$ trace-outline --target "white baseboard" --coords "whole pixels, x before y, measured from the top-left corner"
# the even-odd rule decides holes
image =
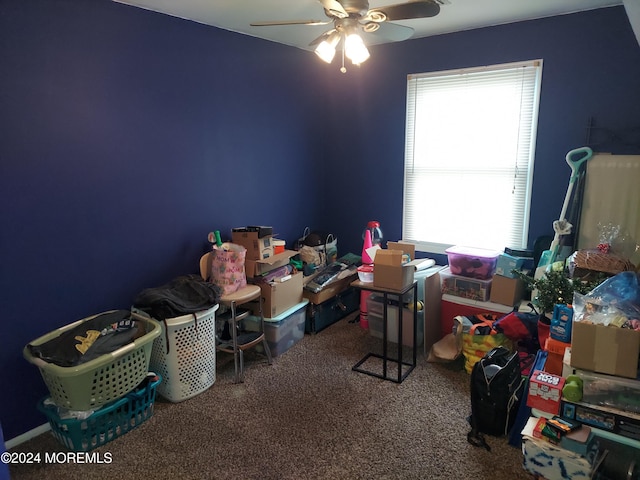
[[[5,441],[5,448],[8,450],[15,447],[44,433],[50,430],[50,424],[46,423],[35,428],[12,439]]]

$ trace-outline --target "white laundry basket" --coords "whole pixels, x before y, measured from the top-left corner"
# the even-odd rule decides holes
[[[154,340],[149,368],[162,376],[163,381],[157,388],[157,393],[171,402],[180,402],[199,394],[206,390],[214,384],[216,379],[216,344],[215,313],[220,305],[216,305],[211,308],[194,314],[190,314],[159,321],[162,326],[162,333]]]

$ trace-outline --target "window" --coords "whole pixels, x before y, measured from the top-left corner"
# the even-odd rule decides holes
[[[531,191],[542,60],[492,66],[422,74],[409,75],[407,86],[407,110],[404,182],[403,240],[415,243],[418,250],[442,254],[452,244],[501,250],[507,247],[518,249],[527,247]]]

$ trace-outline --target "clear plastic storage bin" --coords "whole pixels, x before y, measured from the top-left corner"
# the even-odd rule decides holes
[[[273,356],[278,356],[290,349],[304,337],[306,316],[306,308],[308,303],[308,299],[304,299],[303,301],[295,305],[278,316],[271,318],[265,318],[265,335],[270,351]],[[244,321],[244,326],[247,331],[257,331],[260,319],[255,316],[249,316]],[[262,345],[256,345],[256,350],[262,349]]]
[[[500,252],[478,248],[459,246],[454,246],[445,250],[448,257],[449,268],[452,274],[455,275],[483,280],[488,280],[492,278],[495,273],[498,259]]]
[[[577,370],[576,375],[580,377],[583,383],[583,390],[582,401],[591,404],[609,407],[640,414],[640,380],[632,379],[586,371],[581,370]]]
[[[373,294],[367,300],[369,331],[372,336],[383,339],[384,307],[382,298],[377,299]],[[394,305],[388,305],[387,312],[387,340],[393,343],[398,343],[398,307]],[[413,319],[414,315],[413,311],[407,308],[402,308],[403,333],[402,333],[403,345],[413,347]],[[417,328],[416,346],[422,346],[424,338],[424,311],[418,311],[416,330]]]
[[[447,268],[440,272],[440,276],[442,293],[464,298],[483,302],[487,302],[490,297],[492,279],[487,280],[483,280],[456,275],[452,274],[451,269]]]

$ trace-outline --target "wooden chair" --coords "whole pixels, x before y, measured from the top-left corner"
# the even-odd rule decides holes
[[[221,296],[220,302],[227,307],[227,311],[223,312],[219,317],[228,325],[230,332],[230,339],[225,339],[218,337],[216,341],[216,350],[234,354],[234,364],[235,370],[234,381],[238,383],[244,381],[244,351],[261,343],[270,366],[272,362],[272,356],[266,339],[264,325],[263,305],[260,286],[248,284],[234,293]],[[240,306],[258,299],[260,318],[258,331],[244,331],[241,326],[241,321],[249,315],[251,311]],[[200,272],[203,279],[210,280],[211,274],[212,251],[201,256],[200,263]]]

